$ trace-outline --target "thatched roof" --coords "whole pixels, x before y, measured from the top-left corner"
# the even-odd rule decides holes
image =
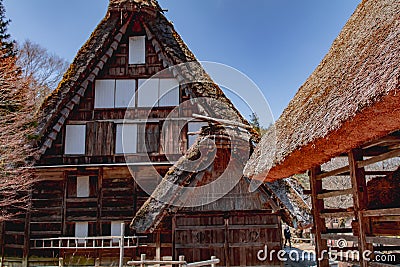
[[[265,136],[245,168],[245,175],[257,179],[270,181],[290,176],[294,174],[303,172],[312,167],[326,162],[331,158],[357,147],[366,142],[386,135],[400,128],[400,2],[391,0],[364,0],[357,8],[333,44],[329,52],[312,74],[302,86],[276,123]]]
[[[197,99],[202,114],[210,117],[234,121],[242,124],[249,125],[218,86],[212,80],[207,74],[175,30],[172,24],[166,18],[156,0],[111,0],[107,14],[94,31],[85,45],[81,48],[57,89],[45,100],[38,114],[38,134],[41,139],[39,144],[41,155],[45,153],[47,149],[51,147],[71,113],[84,97],[87,87],[95,80],[97,76],[117,49],[129,26],[135,21],[140,21],[146,33],[148,39],[154,47],[159,59],[165,68],[183,64],[171,70],[190,96]],[[157,224],[163,217],[159,215],[164,212],[169,205],[154,203],[152,197],[141,211],[142,218],[149,221],[151,225]],[[187,173],[178,168],[196,153],[195,147],[171,169],[166,178],[176,184],[180,184],[194,178],[193,174]],[[241,204],[232,209],[252,209],[263,206],[271,198],[264,193],[254,193],[246,194]],[[248,130],[244,133],[254,141],[258,141],[259,135],[250,127],[244,127]],[[160,184],[158,192],[168,192],[169,188]],[[242,164],[238,170],[241,175],[246,159],[241,159]],[[291,218],[290,210],[286,210],[285,218]],[[145,217],[143,212],[146,208],[149,208]],[[177,196],[175,192],[171,192],[171,196]],[[250,142],[247,138],[246,144],[248,147]],[[243,180],[239,186],[244,185]],[[153,213],[157,209],[159,213]]]
[[[135,7],[133,6],[138,5],[141,7],[148,7],[153,8],[159,11],[161,11],[162,10],[157,1],[153,0],[110,0],[109,4],[109,8],[120,8]]]
[[[166,68],[186,63],[174,69],[174,74],[181,83],[191,83],[184,88],[193,98],[200,97],[205,97],[217,100],[223,105],[215,106],[208,106],[203,102],[203,112],[211,117],[238,120],[242,123],[248,124],[218,86],[211,79],[175,30],[172,23],[167,20],[156,0],[111,0],[107,14],[94,31],[87,42],[80,50],[57,88],[44,102],[37,115],[38,119],[38,131],[40,151],[40,155],[43,155],[56,139],[69,115],[80,102],[85,93],[86,89],[94,80],[116,50],[129,25],[135,20],[143,23],[147,36],[155,48],[159,59]],[[255,132],[252,137],[257,138]]]
[[[131,224],[131,228],[140,233],[151,232],[158,228],[165,217],[177,212],[189,212],[238,211],[272,209],[279,212],[285,222],[294,227],[309,227],[312,223],[311,213],[304,196],[302,190],[296,182],[286,180],[271,184],[263,184],[254,192],[250,192],[250,181],[242,175],[243,168],[248,158],[244,153],[234,153],[230,160],[233,164],[229,171],[218,177],[213,176],[216,163],[210,164],[210,160],[215,154],[206,152],[209,146],[207,141],[222,136],[230,137],[230,142],[234,143],[235,150],[245,149],[250,146],[249,142],[250,134],[242,129],[214,125],[203,128],[199,137],[190,149],[169,171],[146,202],[137,213]],[[214,200],[213,193],[218,197],[225,188],[231,188],[225,196]],[[212,189],[204,190],[198,187],[214,182]],[[194,205],[199,203],[205,203],[202,205]],[[187,171],[191,169],[200,171]]]

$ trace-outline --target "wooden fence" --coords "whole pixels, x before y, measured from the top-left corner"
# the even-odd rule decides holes
[[[210,260],[198,262],[191,263],[187,263],[184,256],[180,256],[178,261],[162,260],[146,260],[146,254],[142,254],[141,256],[141,260],[139,261],[129,261],[127,265],[144,267],[149,266],[161,266],[172,265],[176,265],[180,267],[196,267],[207,266],[216,267],[216,265],[221,261],[218,259],[214,256],[212,256]]]

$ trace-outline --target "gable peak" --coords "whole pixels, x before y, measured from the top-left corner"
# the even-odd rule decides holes
[[[161,11],[162,10],[160,6],[157,1],[158,0],[110,0],[109,3],[109,7],[110,9],[115,8],[120,8],[137,7],[135,8],[148,7],[153,8],[159,11]]]

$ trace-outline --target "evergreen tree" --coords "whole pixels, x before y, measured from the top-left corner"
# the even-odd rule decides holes
[[[258,115],[256,113],[252,113],[250,116],[250,125],[261,135],[259,136],[263,136],[267,130],[269,128],[266,128],[260,125],[260,121]]]
[[[0,48],[2,51],[2,58],[10,57],[11,56],[15,56],[14,43],[15,43],[11,38],[10,34],[8,32],[8,26],[10,22],[10,20],[6,18],[4,5],[3,4],[3,0],[0,0]]]

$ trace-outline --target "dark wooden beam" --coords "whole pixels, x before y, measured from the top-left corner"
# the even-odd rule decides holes
[[[356,162],[355,166],[359,168],[365,167],[369,165],[376,164],[374,163],[380,162],[387,159],[400,156],[400,149],[397,149],[377,156],[373,157],[366,160],[362,160],[362,158]],[[357,152],[360,153],[361,153],[362,156],[362,152]]]
[[[5,222],[1,222],[0,224],[1,230],[0,228],[1,233],[0,231],[1,242],[0,243],[1,249],[0,254],[1,252],[0,261],[0,267],[3,267],[4,263],[3,265],[4,259],[4,249],[5,245],[4,238],[5,226]]]
[[[358,231],[358,248],[361,256],[367,250],[373,251],[373,245],[367,243],[367,234],[369,233],[368,220],[363,215],[362,211],[367,209],[368,201],[368,195],[364,168],[358,165],[361,162],[363,162],[363,155],[361,149],[354,149],[349,152],[349,158],[350,173],[353,191],[353,198],[355,215],[357,223]],[[364,260],[363,257],[360,257],[360,267],[368,267],[368,261]]]
[[[321,173],[321,167],[319,166],[311,169],[309,179],[310,177],[310,185],[312,193],[312,210],[314,222],[315,232],[316,252],[318,260],[322,256],[324,251],[328,251],[327,240],[322,238],[322,234],[326,234],[326,224],[325,219],[321,217],[321,212],[324,208],[324,199],[318,199],[318,194],[321,194],[323,191],[322,184],[322,180],[317,180],[317,176]],[[318,267],[329,267],[329,260],[326,258],[317,261]]]
[[[22,263],[22,267],[28,267],[29,265],[29,261],[30,241],[30,233],[31,233],[30,229],[30,225],[31,207],[32,209],[31,204],[32,202],[29,200],[29,204],[28,208],[26,212],[25,221],[24,237],[23,254]],[[32,197],[30,192],[30,194],[29,199],[31,199]]]

